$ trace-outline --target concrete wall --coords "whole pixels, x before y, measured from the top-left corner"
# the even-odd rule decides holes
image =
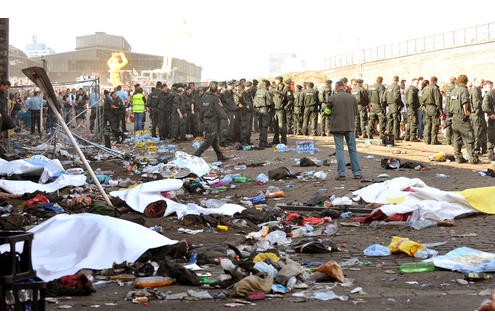
[[[384,60],[367,63],[362,63],[362,78],[365,83],[371,84],[375,82],[377,76],[383,76],[385,85],[390,83],[394,75],[398,75],[400,79],[404,79],[408,81],[415,77],[422,76],[427,79],[434,75],[438,77],[440,84],[448,81],[449,77],[465,73],[471,81],[475,78],[495,81],[495,42],[492,41],[484,43],[437,51],[430,52]],[[353,65],[322,71],[326,76],[335,81],[345,76],[349,79],[359,77],[357,65]]]

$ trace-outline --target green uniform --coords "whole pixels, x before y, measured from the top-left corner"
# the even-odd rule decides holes
[[[287,102],[285,106],[286,125],[287,129],[287,134],[293,134],[295,130],[294,129],[293,112],[294,114],[294,95],[290,87],[288,87],[287,98]]]
[[[302,129],[302,133],[309,136],[309,121],[311,120],[311,135],[317,135],[318,113],[318,107],[319,103],[318,94],[318,90],[313,88],[309,88],[303,91],[304,105],[303,124]]]
[[[397,141],[400,137],[401,108],[403,107],[399,85],[395,81],[393,83],[387,86],[383,94],[382,99],[382,103],[384,103],[388,106],[386,134],[393,135]]]
[[[356,135],[361,136],[367,138],[366,131],[367,131],[366,127],[368,118],[367,115],[367,110],[369,102],[368,94],[366,90],[361,86],[357,86],[352,89],[352,94],[355,98],[357,102],[358,106],[358,113],[356,116]]]
[[[150,111],[151,120],[152,122],[151,127],[151,131],[152,137],[156,137],[157,130],[159,118],[159,114],[158,105],[160,97],[160,96],[163,92],[160,88],[156,88],[149,94],[148,99],[148,107]]]
[[[294,94],[294,111],[293,115],[294,127],[294,133],[297,135],[302,135],[303,114],[304,112],[304,96],[302,92],[303,91],[296,91]]]
[[[327,108],[328,98],[336,92],[329,87],[326,87],[319,93],[320,97],[321,108],[320,115],[320,134],[323,136],[330,136],[330,120],[331,114],[325,114],[325,109]]]
[[[495,115],[495,89],[491,89],[483,98],[482,107],[483,112],[488,115],[487,130],[488,143],[487,146],[488,156],[491,161],[495,160],[494,148],[495,146],[495,119],[489,117],[492,115]]]
[[[418,141],[417,136],[418,112],[420,106],[419,95],[419,89],[412,85],[407,88],[405,95],[405,99],[407,108],[407,124],[405,132],[405,141]]]
[[[273,107],[273,121],[274,131],[273,144],[279,144],[280,142],[287,145],[287,133],[286,116],[285,107],[288,101],[289,88],[282,83],[269,91],[272,93]]]
[[[224,120],[221,125],[220,144],[223,146],[230,144],[239,139],[239,131],[235,131],[234,126],[237,124],[235,114],[237,110],[235,105],[234,98],[233,90],[228,89],[224,89],[220,92],[219,96],[227,116]],[[230,121],[230,125],[228,124],[227,117]],[[234,134],[236,134],[238,138],[234,138]]]
[[[269,117],[272,106],[273,106],[272,97],[268,89],[261,85],[257,90],[255,96],[253,100],[255,111],[258,115],[260,132],[259,139],[259,147],[268,147],[268,133]]]
[[[474,150],[478,155],[482,154],[486,154],[487,150],[487,123],[482,108],[482,94],[480,89],[474,86],[469,90],[470,95],[472,112],[470,116],[471,123],[473,128],[474,138]]]
[[[440,144],[437,137],[438,133],[439,121],[442,110],[442,97],[438,87],[432,83],[427,86],[421,90],[420,97],[420,101],[424,114],[423,118],[424,126],[424,140],[426,144]]]
[[[175,92],[172,92],[173,98],[173,102],[171,114],[170,119],[170,137],[172,140],[172,142],[181,141],[185,140],[185,125],[186,119],[185,121],[186,112],[184,108],[184,105],[182,96]],[[181,112],[183,117],[181,118],[179,114],[179,110]]]
[[[170,91],[166,92],[162,92],[159,97],[159,101],[157,106],[158,112],[158,129],[159,135],[161,140],[165,140],[166,138],[170,138],[170,120],[173,104],[174,96]]]
[[[215,94],[206,91],[201,100],[201,115],[205,130],[205,140],[196,151],[194,155],[199,157],[206,149],[212,146],[216,154],[218,160],[222,160],[225,159],[220,149],[219,142],[219,135],[220,125],[222,121],[226,121],[228,117],[222,106],[220,98]]]
[[[447,144],[452,145],[452,141],[453,137],[452,132],[452,115],[449,110],[450,104],[450,95],[452,91],[455,87],[455,84],[450,84],[446,87],[445,94],[445,117],[446,115],[445,122],[445,137],[447,141]]]
[[[454,155],[457,162],[464,162],[461,149],[463,144],[465,145],[469,158],[469,162],[475,164],[478,162],[478,157],[474,150],[474,142],[473,131],[469,117],[465,115],[464,106],[468,105],[468,111],[471,112],[470,99],[469,92],[464,84],[458,84],[452,91],[450,97],[450,107],[449,109],[452,114],[452,125],[453,139]]]
[[[234,100],[239,113],[240,121],[240,140],[241,144],[246,145],[251,145],[251,126],[250,126],[252,118],[253,110],[253,103],[251,95],[244,90],[240,92],[234,92]]]
[[[381,84],[377,83],[369,87],[368,91],[369,105],[370,109],[369,112],[368,133],[368,137],[372,138],[373,134],[375,131],[375,124],[378,120],[379,128],[379,132],[380,136],[384,135],[386,126],[385,125],[386,119],[385,114],[385,110],[386,104],[384,107],[382,100],[383,95],[385,92],[385,87]]]

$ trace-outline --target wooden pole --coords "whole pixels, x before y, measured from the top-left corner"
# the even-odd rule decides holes
[[[53,87],[44,69],[40,67],[30,67],[22,70],[24,74],[36,84],[40,88],[43,93],[47,95],[47,100],[57,119],[64,130],[89,173],[101,194],[109,206],[114,207],[104,190],[86,159],[80,148],[59,112],[59,105],[54,92]]]

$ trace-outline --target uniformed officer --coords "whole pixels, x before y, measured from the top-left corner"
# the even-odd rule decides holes
[[[294,127],[294,134],[298,135],[302,135],[303,114],[304,112],[304,96],[302,92],[303,86],[301,85],[296,85],[296,90],[294,94],[294,111],[293,115]]]
[[[393,135],[396,140],[400,140],[400,129],[401,115],[400,111],[403,106],[402,99],[401,101],[400,87],[398,84],[399,80],[399,76],[394,76],[391,84],[387,86],[383,95],[382,102],[388,105],[386,134],[390,136]]]
[[[157,106],[158,112],[157,118],[158,118],[157,125],[158,123],[158,132],[161,140],[165,140],[166,138],[170,138],[170,118],[172,110],[174,97],[171,91],[170,93],[167,83],[163,83],[161,88],[162,92],[159,97],[159,101]]]
[[[268,143],[268,134],[269,114],[273,105],[272,97],[269,91],[270,85],[270,81],[264,79],[262,85],[258,88],[253,101],[254,106],[255,110],[258,114],[260,124],[259,147],[271,147]]]
[[[125,114],[123,113],[124,103],[118,95],[116,91],[113,91],[111,94],[112,101],[110,106],[113,114],[111,122],[111,129],[114,136],[116,142],[122,142],[124,136],[123,132],[120,128],[120,124],[122,120],[121,115]]]
[[[452,145],[452,134],[451,130],[452,124],[452,117],[450,111],[448,110],[450,106],[450,95],[451,91],[455,88],[456,82],[456,78],[454,77],[450,77],[449,82],[449,83],[445,89],[445,136],[448,145]]]
[[[194,135],[195,133],[195,128],[194,113],[195,115],[194,107],[195,97],[194,99],[193,89],[188,85],[185,90],[182,97],[185,111],[184,124],[185,122],[185,133],[187,134]]]
[[[334,89],[333,91],[332,86],[333,80],[325,80],[325,86],[319,94],[321,106],[320,120],[320,136],[330,136],[330,121],[331,109],[327,107],[328,100],[330,96],[334,94]]]
[[[204,141],[199,148],[195,151],[194,155],[199,157],[207,149],[211,146],[214,150],[219,161],[224,161],[230,159],[222,154],[219,144],[219,135],[220,125],[223,120],[225,120],[229,123],[228,117],[225,111],[222,107],[221,101],[218,95],[218,83],[214,81],[209,84],[209,90],[203,96],[201,100],[201,108],[202,120],[205,126],[204,137]]]
[[[483,85],[483,81],[479,81],[474,83],[469,90],[471,101],[471,113],[470,118],[473,129],[474,135],[474,151],[479,155],[486,154],[487,150],[487,123],[485,119],[485,115],[482,109],[482,93],[481,89]]]
[[[260,127],[259,116],[257,111],[253,111],[252,120],[252,131],[256,132],[260,132]],[[255,96],[258,89],[258,84],[259,84],[258,80],[254,79],[253,80],[252,84],[253,83],[250,94],[254,102],[254,100]]]
[[[275,78],[275,87],[270,90],[272,96],[274,112],[273,113],[274,135],[272,143],[276,145],[280,143],[287,144],[287,135],[286,116],[285,107],[288,101],[288,95],[289,91],[287,86],[283,82],[283,77],[279,76]]]
[[[489,160],[495,161],[495,155],[494,151],[495,143],[495,90],[491,81],[487,81],[484,83],[488,86],[489,90],[483,99],[482,106],[483,112],[487,115],[488,119],[487,126],[487,133],[488,141],[487,148]]]
[[[239,119],[240,125],[239,127],[240,131],[240,143],[243,145],[251,145],[251,128],[250,126],[252,117],[253,109],[253,102],[250,93],[249,93],[252,86],[252,82],[246,81],[244,85],[240,82],[236,84],[236,91],[234,94],[234,99],[238,112]],[[245,87],[246,84],[249,87]]]
[[[367,117],[369,101],[368,94],[366,90],[364,89],[363,84],[364,81],[361,79],[356,79],[355,81],[356,85],[353,87],[352,92],[353,95],[356,99],[358,106],[358,114],[356,122],[356,126],[357,130],[357,135],[363,138],[368,138],[366,131],[367,131],[366,126],[368,118]]]
[[[419,98],[418,79],[413,77],[411,84],[407,89],[405,93],[405,100],[407,108],[407,123],[405,131],[405,140],[408,141],[418,142],[417,133],[418,111],[420,104]]]
[[[152,137],[156,137],[157,129],[158,125],[159,115],[158,105],[160,96],[162,93],[161,86],[162,88],[162,81],[157,81],[156,86],[153,90],[149,95],[148,98],[148,102],[147,104],[151,119],[151,131]]]
[[[233,90],[234,82],[229,80],[229,83],[223,81],[218,84],[219,88],[219,92],[218,93],[223,106],[222,108],[225,110],[230,122],[228,125],[226,120],[224,120],[221,125],[220,141],[220,145],[225,147],[233,142],[232,135],[232,128],[234,113],[236,111],[235,106],[233,95]]]
[[[439,89],[436,83],[437,79],[434,75],[430,80],[429,84],[421,90],[420,102],[423,108],[424,115],[423,119],[424,123],[424,142],[427,144],[432,144],[436,145],[441,144],[438,140],[438,133],[439,121],[440,115],[442,111],[442,97]]]
[[[309,122],[311,119],[311,135],[315,136],[317,135],[318,113],[319,99],[318,94],[318,90],[314,88],[314,82],[307,82],[307,89],[303,91],[304,103],[304,107],[303,124],[302,131],[304,135],[309,135]]]
[[[369,87],[368,93],[369,101],[369,112],[368,133],[368,137],[372,138],[375,131],[375,125],[378,121],[379,129],[379,136],[383,137],[386,128],[385,124],[386,120],[385,115],[386,105],[382,101],[383,94],[385,93],[385,88],[382,83],[384,77],[378,76],[376,80],[376,83]]]
[[[178,87],[172,90],[173,101],[172,104],[172,109],[170,117],[170,137],[173,142],[181,141],[185,140],[185,118],[186,112],[184,108],[183,97],[184,88]]]
[[[473,131],[470,120],[471,110],[469,92],[466,85],[468,81],[467,75],[459,75],[457,79],[457,86],[452,90],[450,98],[450,110],[452,114],[452,123],[453,141],[454,155],[457,163],[462,163],[466,162],[462,154],[462,145],[465,144],[469,159],[469,163],[473,164],[477,164],[479,161],[478,157],[474,150],[474,142]]]
[[[288,89],[287,96],[287,102],[285,106],[286,120],[287,134],[293,134],[294,132],[293,111],[294,113],[294,84],[292,80],[288,78],[285,82],[285,83]]]

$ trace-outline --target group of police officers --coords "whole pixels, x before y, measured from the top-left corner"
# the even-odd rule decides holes
[[[259,81],[233,80],[226,82],[212,82],[207,88],[196,87],[195,83],[175,84],[170,87],[165,83],[158,82],[147,98],[146,105],[150,113],[152,136],[170,140],[174,142],[184,140],[187,133],[197,137],[205,137],[206,141],[196,153],[200,154],[211,144],[219,159],[223,157],[217,146],[252,145],[252,132],[259,132],[258,147],[263,148],[281,143],[287,144],[287,134],[329,136],[332,109],[327,106],[329,97],[335,93],[331,80],[327,80],[323,88],[319,91],[311,81],[296,85],[291,81],[279,76],[272,83],[268,80]],[[465,162],[461,149],[465,145],[470,163],[478,163],[480,155],[488,153],[489,159],[494,160],[495,128],[495,93],[489,80],[468,87],[468,77],[461,75],[442,88],[438,87],[438,79],[434,76],[427,80],[420,77],[413,79],[407,89],[398,76],[394,76],[389,84],[385,86],[380,75],[372,85],[363,85],[363,79],[353,79],[349,87],[347,78],[341,78],[347,91],[355,97],[358,105],[358,113],[356,117],[356,135],[361,138],[382,138],[418,142],[422,140],[428,144],[439,144],[438,135],[442,117],[444,117],[447,143],[452,144],[457,162]],[[268,132],[273,132],[273,139],[269,143]],[[112,112],[107,119],[112,121]],[[119,101],[112,97],[119,107]],[[401,123],[404,130],[401,137]],[[482,90],[486,92],[483,98]]]

